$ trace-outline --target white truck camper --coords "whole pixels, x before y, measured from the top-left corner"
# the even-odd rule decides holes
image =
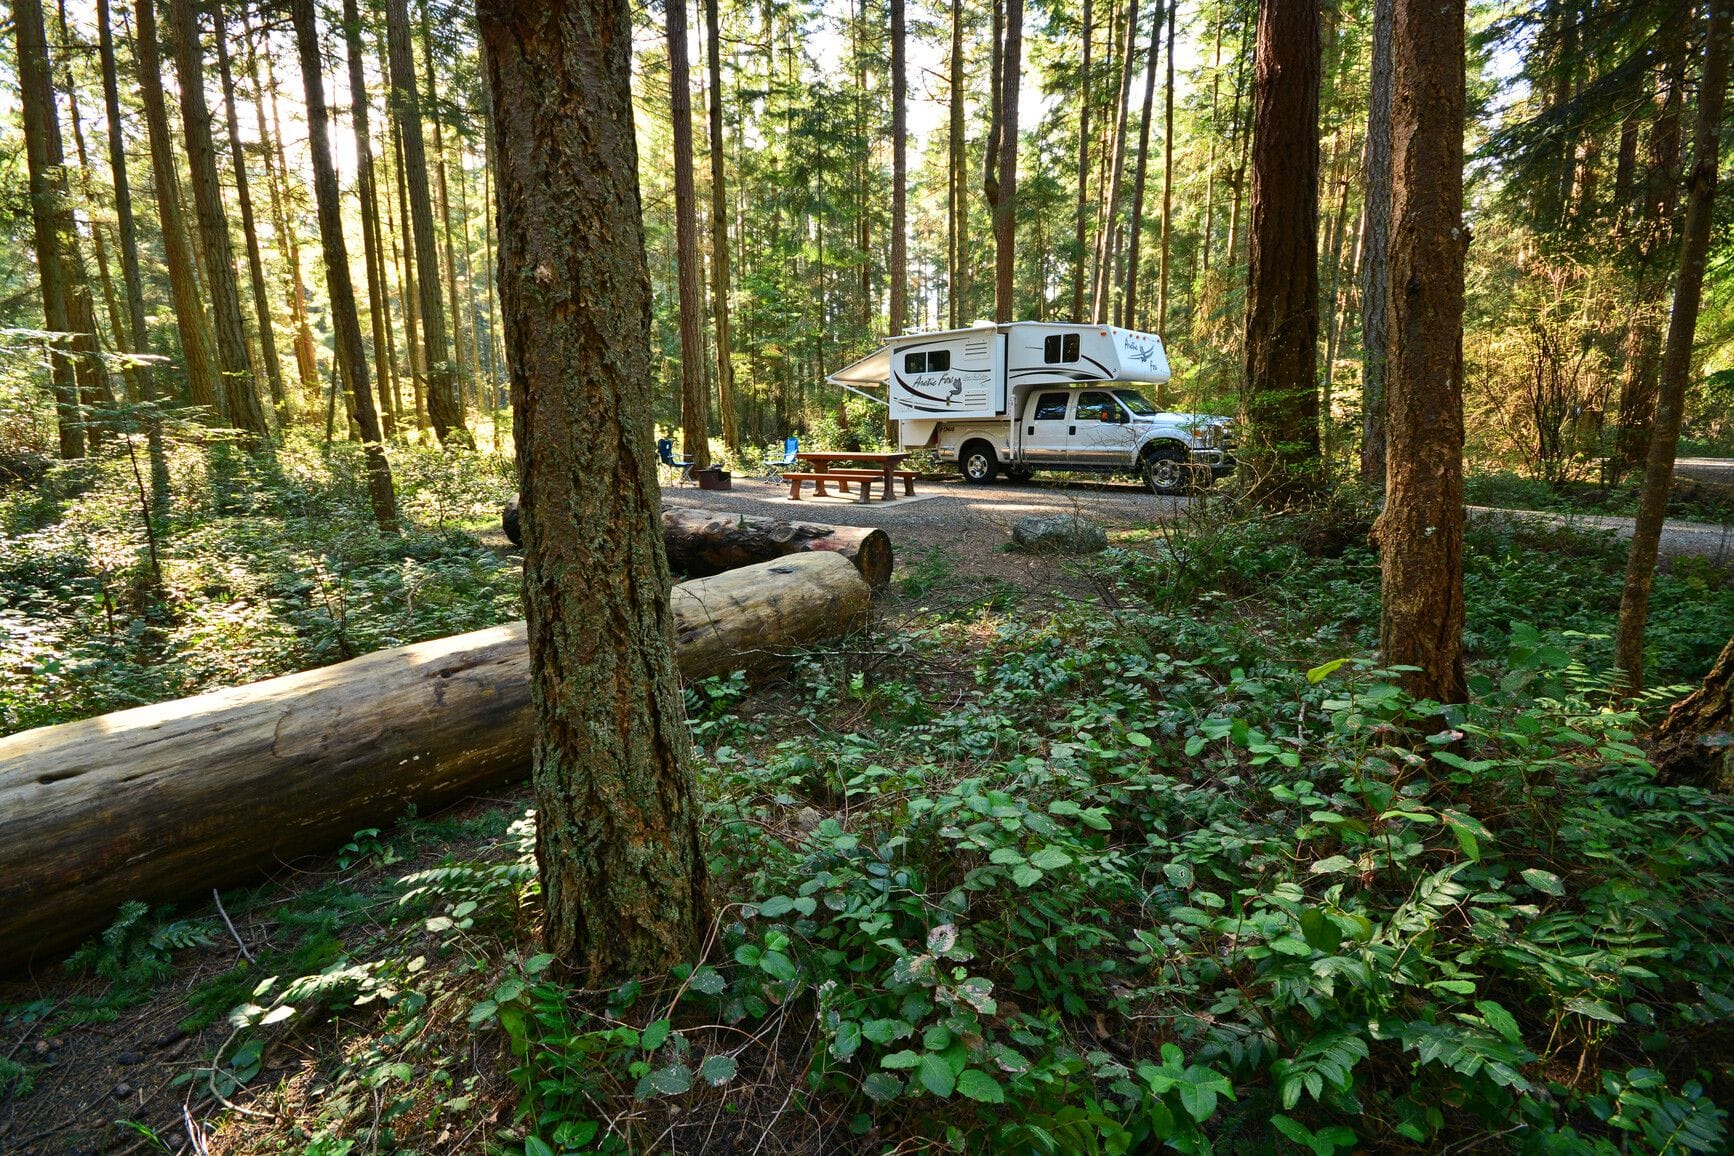
[[[1013,481],[1025,481],[1039,469],[1140,475],[1156,494],[1180,494],[1233,470],[1231,423],[1220,416],[1159,411],[1136,386],[1166,384],[1171,373],[1159,336],[1102,325],[980,322],[969,329],[900,335],[876,352],[828,376],[828,382],[847,388],[884,386],[903,449],[934,449],[943,461],[957,463],[966,482],[986,484],[1002,471]]]

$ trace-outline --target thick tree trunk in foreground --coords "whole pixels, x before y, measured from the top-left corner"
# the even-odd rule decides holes
[[[1692,783],[1725,792],[1734,792],[1734,639],[1729,641],[1701,686],[1674,705],[1651,737],[1651,758],[1659,773],[1671,781]]]
[[[1414,697],[1455,704],[1466,699],[1463,651],[1462,317],[1464,304],[1464,254],[1468,239],[1463,220],[1464,0],[1397,0],[1394,7],[1395,81],[1392,116],[1393,169],[1390,256],[1387,501],[1372,533],[1381,554],[1382,596],[1381,647],[1384,663],[1422,668],[1402,676],[1402,684]]]
[[[949,72],[948,189],[948,324],[953,329],[963,326],[969,301],[967,237],[968,199],[965,129],[962,0],[952,0]],[[1079,238],[1080,254],[1083,247],[1083,232],[1080,224]],[[1086,42],[1086,62],[1089,49]]]
[[[1643,686],[1645,637],[1649,599],[1675,461],[1714,214],[1723,106],[1728,82],[1730,18],[1734,0],[1712,0],[1687,205],[1673,308],[1668,332],[1642,490],[1629,555],[1616,640],[1616,666],[1624,672],[1627,688],[1634,692]]]
[[[1278,507],[1309,497],[1321,483],[1316,376],[1318,279],[1317,250],[1319,144],[1318,127],[1320,49],[1318,0],[1260,0],[1256,48],[1253,119],[1251,209],[1242,409],[1246,419],[1242,465],[1251,477],[1249,496],[1259,504]]]
[[[645,259],[630,85],[632,22],[627,0],[557,0],[534,6],[479,0],[478,15],[497,143],[501,287],[526,540],[524,585],[537,722],[533,759],[539,822],[537,854],[545,903],[544,943],[565,970],[590,987],[657,972],[695,956],[709,913],[687,726],[673,659],[680,626],[670,608],[669,573],[661,538],[650,353],[651,297]]]
[[[0,969],[46,959],[107,924],[125,900],[163,901],[234,881],[298,855],[328,849],[360,827],[389,822],[412,803],[424,812],[464,795],[523,779],[531,767],[534,724],[525,625],[518,623],[380,652],[323,669],[0,738]],[[813,553],[675,586],[670,601],[674,661],[688,681],[733,671],[770,669],[796,648],[853,630],[871,617],[867,583],[842,557]],[[666,844],[618,843],[575,851],[617,862],[671,853]],[[577,819],[543,807],[543,843],[579,834]],[[618,812],[594,817],[593,836],[624,840]],[[583,902],[607,903],[607,888],[632,885],[613,872]],[[616,700],[591,692],[589,697],[612,712]]]
[[[396,533],[397,517],[390,465],[386,459],[361,334],[342,223],[337,176],[331,155],[314,0],[292,0],[292,15],[303,76],[319,226],[340,369],[347,378],[352,416],[361,431],[367,470],[369,494],[376,522],[382,532]]]
[[[1001,137],[997,156],[999,168],[993,204],[993,216],[996,247],[995,321],[1010,322],[1015,316],[1015,263],[1017,172],[1020,91],[1022,60],[1023,0],[1006,0],[1005,44],[1003,53],[1000,110]]]
[[[257,391],[241,307],[225,206],[223,201],[208,107],[204,90],[204,62],[195,0],[169,0],[176,72],[179,81],[183,130],[206,276],[205,287],[213,309],[217,358],[228,421],[235,427],[263,439],[270,430]]]

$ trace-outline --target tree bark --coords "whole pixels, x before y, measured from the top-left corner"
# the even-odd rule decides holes
[[[196,0],[169,0],[176,71],[180,89],[181,116],[205,271],[205,287],[212,305],[217,359],[228,422],[259,439],[268,439],[270,430],[256,387],[237,284],[226,210],[223,202],[204,84],[205,76]]]
[[[730,300],[729,220],[723,137],[723,106],[718,0],[705,0],[705,12],[710,88],[708,140],[711,181],[711,263],[718,403],[723,440],[730,450],[738,453],[741,443],[737,422],[730,324]]]
[[[376,184],[369,119],[361,20],[356,0],[343,0],[343,21],[357,170],[357,194],[360,202],[374,363],[377,374],[381,434],[388,439],[395,434],[388,296],[384,272],[383,251],[379,229]]]
[[[479,0],[478,13],[497,141],[501,281],[525,527],[525,596],[537,723],[533,757],[547,949],[587,986],[598,986],[693,958],[709,911],[687,729],[674,664],[677,625],[670,607],[668,568],[660,533],[650,352],[651,300],[644,250],[630,86],[632,21],[626,0],[558,0],[532,8],[502,0]]]
[[[1112,289],[1116,283],[1113,245],[1119,224],[1121,186],[1124,169],[1127,126],[1132,78],[1134,67],[1138,18],[1138,0],[1128,0],[1123,35],[1123,45],[1116,120],[1112,145],[1112,161],[1104,196],[1104,209],[1097,235],[1098,257],[1091,318],[1098,324],[1108,323]]]
[[[1462,319],[1464,300],[1463,144],[1465,85],[1464,0],[1395,0],[1393,11],[1392,198],[1391,210],[1387,500],[1372,533],[1381,555],[1382,595],[1381,646],[1384,663],[1420,668],[1401,676],[1403,687],[1417,698],[1455,704],[1467,699],[1463,661]]]
[[[275,336],[248,176],[240,138],[234,95],[234,84],[228,47],[228,32],[220,0],[210,0],[210,8],[215,24],[215,40],[237,199],[241,219],[261,354],[268,392],[280,420],[287,416],[288,396],[285,390]]]
[[[1161,223],[1161,254],[1156,332],[1165,333],[1168,314],[1172,218],[1174,115],[1174,49],[1177,0],[1170,0],[1168,15],[1167,44],[1167,65],[1165,91],[1165,119],[1163,205]]]
[[[378,526],[383,533],[397,532],[397,515],[390,467],[384,453],[350,273],[336,172],[331,155],[318,30],[313,0],[292,0],[291,8],[303,78],[319,225],[339,366],[347,381],[352,418],[361,431],[372,507]]]
[[[138,354],[149,353],[149,333],[144,307],[136,222],[132,205],[119,101],[118,78],[108,0],[97,0],[99,46],[108,132],[109,157],[121,247],[122,274],[127,298],[131,351]],[[153,413],[146,418],[147,449],[151,472],[151,509],[160,513],[166,510],[169,492],[169,480],[160,422]],[[131,372],[140,399],[150,406],[156,402],[155,380],[150,362],[141,362]]]
[[[434,223],[417,79],[414,64],[407,0],[387,0],[388,52],[394,114],[401,148],[400,173],[407,189],[409,231],[413,236],[415,277],[422,334],[426,403],[435,433],[443,446],[473,446],[457,390],[440,286],[438,240]]]
[[[1251,207],[1242,410],[1246,418],[1242,467],[1250,476],[1249,498],[1260,506],[1279,507],[1310,499],[1321,483],[1316,383],[1318,276],[1317,261],[1319,140],[1318,131],[1320,45],[1318,0],[1260,0],[1257,37],[1253,110]]]
[[[380,652],[317,670],[0,738],[0,970],[43,961],[105,925],[127,900],[166,901],[245,878],[296,856],[330,849],[359,827],[390,822],[411,803],[426,812],[460,797],[516,782],[535,769],[543,848],[589,833],[568,859],[545,866],[542,885],[551,916],[554,893],[580,902],[597,925],[589,953],[557,953],[568,963],[646,944],[645,923],[676,916],[647,900],[679,899],[689,936],[701,929],[703,876],[696,829],[673,820],[650,833],[651,817],[675,805],[695,820],[691,791],[675,797],[669,783],[635,778],[617,784],[604,761],[567,765],[591,770],[586,785],[599,805],[605,793],[632,794],[634,801],[581,818],[542,799],[551,760],[533,705],[547,702],[522,622]],[[802,647],[857,629],[871,617],[871,595],[859,572],[840,556],[809,553],[674,586],[662,632],[672,632],[673,661],[688,682],[741,669],[754,673],[775,669]],[[679,739],[651,732],[617,733],[612,710],[626,704],[639,719],[652,708],[642,700],[615,700],[611,679],[585,687],[615,744],[663,749],[685,742],[685,719],[676,719]],[[578,895],[548,891],[599,858],[606,869]],[[654,886],[676,856],[689,859],[687,878]],[[661,709],[678,714],[678,687],[671,667]],[[592,643],[576,656],[595,663]]]
[[[1015,317],[1015,254],[1019,101],[1022,61],[1023,0],[1006,0],[1005,44],[1002,60],[1003,85],[1000,114],[1001,136],[998,152],[999,171],[994,204],[994,225],[996,245],[996,278],[995,315],[998,322],[1009,322]]]
[[[668,0],[665,6],[671,89],[671,125],[673,140],[675,219],[681,386],[682,450],[698,470],[709,466],[708,427],[709,423],[703,324],[703,295],[693,175],[692,122],[685,0]]]
[[[58,334],[69,333],[69,269],[63,253],[68,240],[63,227],[70,214],[65,183],[65,169],[40,0],[13,0],[12,6],[36,258],[45,329]],[[85,456],[85,434],[73,357],[57,346],[52,354],[53,384],[56,402],[60,457],[70,460]]]
[[[905,0],[889,0],[891,39],[892,150],[893,158],[889,286],[889,317],[888,334],[894,337],[902,334],[907,318],[907,291],[908,269],[906,241],[907,169],[907,135],[906,114],[907,84],[905,60]]]
[[[948,186],[948,302],[950,327],[956,329],[965,324],[969,293],[968,256],[968,201],[965,129],[962,0],[952,0],[948,145],[950,158]]]
[[[1362,397],[1362,439],[1359,473],[1363,486],[1383,490],[1386,478],[1386,372],[1389,283],[1388,253],[1391,209],[1391,109],[1394,80],[1392,29],[1394,0],[1374,0],[1368,119],[1365,158],[1365,205],[1361,245]]]
[[[422,42],[428,117],[432,130],[434,191],[441,239],[440,253],[444,264],[444,279],[450,313],[454,388],[460,415],[473,385],[468,369],[464,313],[460,305],[457,265],[454,252],[454,234],[450,214],[443,131],[444,117],[440,109],[437,76],[432,53],[433,33],[428,0],[421,0]]]
[[[1094,31],[1092,0],[1084,0],[1082,20],[1082,53],[1079,95],[1079,129],[1078,146],[1075,256],[1072,271],[1072,304],[1070,318],[1074,323],[1083,321],[1084,286],[1088,240],[1088,174],[1090,154],[1091,73]],[[958,51],[958,44],[954,33],[954,52]]]
[[[1616,639],[1616,665],[1624,674],[1627,688],[1634,693],[1643,687],[1645,640],[1649,599],[1672,478],[1714,215],[1723,109],[1729,73],[1729,29],[1734,0],[1711,0],[1687,204],[1676,283],[1642,490],[1631,542]]]
[[[1734,791],[1734,639],[1729,640],[1702,684],[1686,697],[1676,702],[1652,735],[1650,745],[1651,762],[1665,781],[1691,783],[1726,793]]]
[[[1127,328],[1137,329],[1140,254],[1147,167],[1156,75],[1162,27],[1162,8],[1158,2],[1153,14],[1150,43],[1146,64],[1144,90],[1131,219],[1125,290],[1124,323]],[[1159,309],[1157,325],[1160,332],[1161,313]]]

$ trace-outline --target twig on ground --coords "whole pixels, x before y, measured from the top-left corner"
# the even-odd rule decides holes
[[[248,962],[256,962],[252,954],[240,936],[221,901],[218,889],[213,888],[212,893],[214,902],[218,911],[242,954]]]

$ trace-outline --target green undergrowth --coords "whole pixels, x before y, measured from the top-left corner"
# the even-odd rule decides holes
[[[1573,481],[1556,483],[1508,472],[1474,472],[1465,476],[1465,495],[1467,503],[1498,508],[1631,517],[1636,515],[1642,478],[1641,471],[1617,485],[1602,485],[1592,481]],[[1687,485],[1671,494],[1667,509],[1668,518],[1705,523],[1734,523],[1734,502],[1726,486],[1698,487]],[[1683,445],[1680,456],[1688,456]]]
[[[0,490],[0,735],[315,667],[381,648],[480,628],[517,617],[520,581],[516,562],[480,545],[470,530],[498,523],[498,509],[511,489],[510,464],[476,453],[452,460],[431,449],[393,448],[393,463],[407,530],[384,538],[372,528],[358,448],[295,438],[271,460],[246,455],[225,444],[178,440],[171,445],[169,511],[155,521],[161,584],[153,576],[132,464],[122,452],[52,466],[38,484]]]
[[[1728,798],[1656,781],[1638,742],[1642,718],[1611,695],[1605,637],[1617,609],[1619,552],[1601,540],[1507,525],[1474,528],[1465,562],[1473,702],[1461,708],[1409,701],[1372,657],[1379,585],[1361,513],[1346,507],[1310,519],[1182,525],[1078,566],[1087,601],[990,592],[930,555],[902,571],[896,628],[808,656],[789,687],[752,687],[739,676],[689,687],[687,709],[698,746],[716,916],[698,960],[611,992],[569,990],[536,943],[533,815],[460,837],[425,820],[357,835],[337,857],[338,879],[275,902],[277,954],[209,977],[186,998],[189,1021],[224,1024],[223,1044],[190,1079],[243,1102],[293,1105],[270,1120],[233,1116],[223,1136],[245,1151],[725,1151],[904,1152],[1056,1153],[1506,1150],[1575,1153],[1726,1151],[1734,1074],[1734,811]],[[1658,580],[1651,682],[1699,678],[1734,620],[1727,583],[1704,570]],[[312,1056],[312,1085],[271,1073],[283,1052]],[[1676,687],[1637,704],[1651,715]]]

